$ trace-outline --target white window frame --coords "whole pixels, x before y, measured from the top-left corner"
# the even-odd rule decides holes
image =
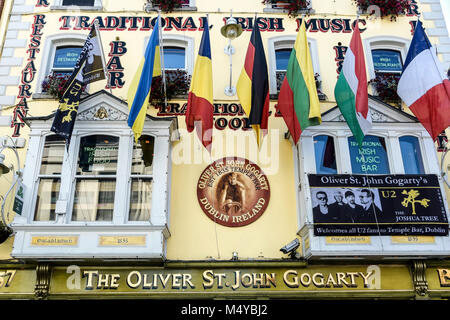
[[[34,221],[37,193],[39,185],[37,184],[46,137],[55,133],[49,131],[54,118],[31,120],[31,127],[29,144],[23,177],[25,191],[23,214],[15,217],[12,225],[17,233],[15,247],[12,255],[19,258],[42,257],[75,258],[103,258],[107,257],[120,258],[150,258],[161,259],[165,257],[166,240],[170,235],[169,226],[170,198],[170,157],[172,134],[178,125],[174,118],[158,119],[147,118],[142,134],[154,136],[154,150],[152,184],[152,193],[150,219],[146,221],[128,221],[131,186],[130,180],[132,154],[134,135],[127,123],[128,104],[103,90],[82,100],[79,107],[78,118],[74,128],[69,150],[65,149],[64,160],[61,175],[61,182],[54,221]],[[75,192],[75,178],[78,162],[80,141],[82,137],[96,134],[109,135],[119,137],[118,165],[116,175],[116,196],[114,200],[114,211],[112,221],[72,221],[72,211]],[[76,246],[67,248],[55,246],[47,246],[37,247],[32,245],[31,240],[32,236],[67,235],[77,234],[80,243]],[[130,247],[106,247],[99,244],[100,235],[141,235],[146,237],[145,245]],[[110,119],[104,120],[96,119],[94,113],[104,106],[110,110]]]
[[[53,68],[53,63],[55,56],[57,47],[72,46],[79,46],[83,47],[85,43],[87,35],[81,34],[70,33],[68,34],[60,34],[48,36],[45,42],[43,53],[42,57],[40,70],[37,79],[37,84],[35,92],[38,94],[42,94],[42,88],[41,84],[50,73]]]
[[[193,71],[194,63],[194,44],[195,42],[193,38],[187,36],[177,35],[169,35],[163,34],[162,39],[162,43],[163,47],[167,46],[168,47],[177,47],[185,49],[185,69],[188,75],[192,75]],[[150,37],[145,37],[144,40],[143,52],[144,54]]]
[[[268,39],[268,47],[269,69],[269,88],[270,94],[277,94],[276,79],[276,56],[275,51],[281,49],[293,49],[296,39],[297,35],[290,35],[288,36],[282,36],[272,37]],[[310,50],[311,57],[314,73],[318,73],[320,76],[320,68],[318,59],[319,57],[318,53],[317,40],[312,38],[307,38],[308,43]]]
[[[340,244],[328,243],[326,237],[318,237],[313,235],[313,221],[311,191],[308,180],[308,174],[316,174],[314,142],[314,137],[318,135],[326,135],[334,138],[338,174],[352,174],[350,155],[348,144],[348,139],[352,134],[337,107],[322,115],[322,125],[309,127],[303,131],[299,143],[294,149],[295,160],[298,164],[295,175],[299,186],[298,199],[298,214],[299,228],[298,233],[309,246],[304,248],[303,254],[305,258],[336,257],[351,259],[355,257],[374,256],[381,254],[387,258],[391,257],[414,256],[447,256],[450,246],[446,237],[435,237],[435,242],[427,244],[401,244],[393,242],[392,236],[370,236],[370,243]],[[369,99],[369,108],[377,113],[382,122],[375,120],[368,135],[383,137],[385,140],[390,172],[388,175],[405,174],[399,139],[403,136],[413,136],[418,138],[424,169],[424,174],[432,174],[437,176],[440,182],[441,192],[448,217],[449,211],[445,192],[440,174],[439,163],[436,152],[434,142],[420,123],[413,120],[405,114],[401,115],[400,111],[386,110],[386,108],[393,108],[373,99]]]
[[[274,8],[273,4],[271,3],[267,3],[263,10],[263,12],[282,12],[287,13],[288,11],[287,9],[283,8]],[[312,9],[312,4],[313,0],[309,0],[309,4],[305,7],[306,8],[299,11],[300,12],[304,12],[302,11],[313,13],[315,12]],[[282,2],[281,0],[280,2]]]
[[[63,5],[63,0],[53,0],[53,4],[50,8],[50,9],[55,10],[72,10],[76,9],[81,10],[101,10],[103,7],[102,0],[94,0],[94,5],[92,6],[85,6],[67,5]]]
[[[369,80],[376,77],[375,71],[373,63],[372,50],[382,49],[399,51],[401,55],[403,65],[406,59],[408,49],[410,44],[409,40],[400,37],[390,36],[378,36],[376,37],[371,37],[363,40],[364,46],[366,53],[366,62],[369,75]]]

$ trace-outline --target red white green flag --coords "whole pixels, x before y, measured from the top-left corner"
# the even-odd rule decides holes
[[[347,49],[342,69],[335,87],[335,98],[338,106],[347,123],[360,147],[362,146],[362,142],[367,132],[371,129],[372,123],[368,106],[368,98],[366,68],[363,48],[360,35],[359,28],[356,26],[353,33],[350,45]]]

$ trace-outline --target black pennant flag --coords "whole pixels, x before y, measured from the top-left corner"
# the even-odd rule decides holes
[[[77,114],[83,87],[89,83],[100,80],[105,78],[102,49],[99,37],[95,25],[93,25],[80,54],[68,82],[68,86],[61,99],[52,125],[51,130],[65,139],[67,148],[69,146],[74,125]]]

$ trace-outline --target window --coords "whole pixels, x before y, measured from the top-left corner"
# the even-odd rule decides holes
[[[95,10],[101,9],[102,5],[102,0],[54,0],[52,4],[51,9],[69,9],[74,6],[76,6],[82,9],[84,8],[92,10],[93,9],[97,9]]]
[[[132,158],[131,177],[130,181],[131,183],[130,200],[129,221],[148,221],[150,218],[153,178],[153,168],[154,148],[155,138],[146,134],[140,137],[138,144],[135,142],[133,146]]]
[[[405,173],[406,174],[424,174],[425,172],[420,149],[419,138],[412,136],[403,136],[399,138],[399,140]]]
[[[62,5],[67,6],[71,5],[80,6],[93,6],[95,1],[93,0],[63,0],[62,3]]]
[[[400,51],[394,50],[376,49],[372,51],[373,64],[376,74],[377,72],[390,73],[401,73],[403,64]]]
[[[170,234],[169,226],[170,160],[172,134],[178,124],[174,118],[155,119],[147,117],[141,138],[135,144],[133,133],[127,124],[128,104],[103,90],[81,99],[70,145],[68,151],[64,140],[55,135],[48,135],[54,118],[30,118],[30,142],[23,174],[24,195],[23,214],[15,216],[14,221],[18,241],[14,245],[14,257],[24,257],[93,258],[141,258],[164,259],[166,240]],[[46,238],[67,237],[77,239],[75,246],[34,245],[30,237],[42,237]],[[140,238],[139,245],[110,245],[110,241],[121,236],[132,239]]]
[[[368,136],[370,135],[364,137],[362,149],[360,151],[358,144],[353,136],[348,138],[348,143],[350,154],[352,173],[357,174],[390,174],[386,145],[384,138],[375,136]]]
[[[268,63],[269,69],[269,78],[270,94],[277,94],[280,89],[286,73],[291,52],[295,42],[296,38],[295,36],[280,36],[271,38],[268,41],[269,59]],[[318,56],[316,40],[314,39],[308,39],[308,43],[314,71],[318,76],[320,73],[318,62]],[[319,95],[319,99],[321,99],[320,85],[316,80],[316,84]]]
[[[166,70],[168,70],[185,69],[186,65],[185,56],[185,48],[167,46],[163,48],[164,62],[164,66]]]
[[[80,142],[77,171],[75,178],[75,191],[73,208],[72,213],[72,221],[112,221],[114,209],[114,202],[116,190],[116,178],[119,148],[119,138],[107,135],[91,135],[93,136],[82,137]]]
[[[320,135],[314,137],[314,146],[316,169],[316,174],[337,174],[336,157],[334,143],[334,138],[326,135]]]
[[[57,135],[50,135],[45,138],[39,172],[37,194],[34,216],[35,221],[55,221],[55,208],[57,199],[58,199],[61,182],[61,175],[65,149],[65,140]]]
[[[53,63],[50,74],[61,76],[70,76],[77,61],[83,47],[73,46],[62,46],[56,48]]]

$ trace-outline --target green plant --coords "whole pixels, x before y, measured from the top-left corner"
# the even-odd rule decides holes
[[[153,0],[152,2],[154,6],[156,6],[160,8],[164,13],[168,13],[172,12],[175,8],[180,8],[184,5],[189,4],[189,0]]]
[[[406,12],[410,5],[410,0],[353,0],[359,7],[363,12],[367,12],[371,14],[376,14],[378,11],[381,17],[391,16],[391,20],[395,20],[397,16]],[[379,8],[379,11],[375,10],[370,6],[375,6]]]
[[[181,70],[165,70],[166,80],[166,95],[164,95],[164,88],[162,76],[156,77],[152,80],[152,84],[151,91],[149,99],[150,104],[155,106],[164,105],[166,98],[168,101],[179,95],[186,95],[189,90],[191,77],[187,73],[185,70]]]
[[[45,78],[41,85],[42,89],[42,92],[50,95],[55,98],[61,99],[66,89],[70,75],[65,75],[51,74]],[[85,91],[86,87],[87,86],[83,86],[82,91],[83,92]]]
[[[288,9],[288,15],[292,17],[296,16],[300,10],[305,9],[307,8],[311,1],[307,0],[284,0],[280,1],[272,0],[263,0],[261,4],[270,4],[274,5],[278,8]]]
[[[393,103],[398,105],[401,101],[400,97],[397,94],[397,90],[398,82],[400,78],[400,74],[390,73],[376,73],[376,77],[368,82],[372,84],[377,93],[377,95],[382,101]]]

